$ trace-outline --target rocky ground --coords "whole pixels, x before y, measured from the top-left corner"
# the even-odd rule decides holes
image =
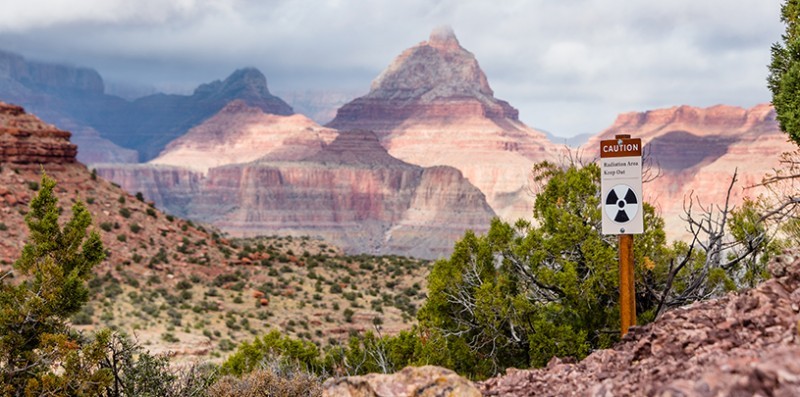
[[[626,337],[612,349],[596,351],[581,362],[553,359],[546,368],[531,370],[509,369],[506,374],[471,385],[485,396],[794,396],[800,395],[800,348],[798,330],[800,315],[800,252],[794,251],[776,259],[769,267],[774,277],[752,290],[730,294],[720,299],[698,303],[668,312],[656,322],[644,326],[632,328]],[[464,387],[464,380],[441,368],[425,367],[411,372],[407,370],[391,376],[370,375],[363,377],[332,379],[326,383],[325,396],[441,396],[474,395],[475,391]]]

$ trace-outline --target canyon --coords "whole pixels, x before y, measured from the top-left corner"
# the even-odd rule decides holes
[[[767,191],[757,186],[765,175],[778,168],[781,154],[795,149],[776,125],[774,110],[766,103],[747,109],[723,105],[704,108],[685,106],[621,114],[614,123],[580,147],[569,149],[520,121],[517,109],[496,97],[474,54],[462,47],[451,28],[436,28],[428,39],[403,51],[374,80],[367,94],[343,104],[324,127],[269,92],[265,75],[253,68],[239,69],[225,79],[201,85],[190,95],[155,94],[130,101],[105,94],[103,79],[92,69],[35,63],[9,53],[0,53],[0,93],[33,105],[61,130],[71,130],[78,149],[76,157],[130,192],[139,192],[167,212],[216,225],[232,235],[310,234],[332,239],[350,252],[411,254],[431,258],[447,255],[464,230],[485,231],[492,215],[511,222],[520,218],[531,219],[537,186],[531,182],[531,168],[541,160],[567,165],[571,159],[586,162],[596,160],[599,141],[623,133],[644,139],[647,168],[644,199],[657,206],[670,239],[687,239],[684,207],[694,199],[694,213],[724,202],[734,171],[738,178],[731,192],[732,205],[761,197]],[[327,103],[344,103],[344,97],[327,93],[316,99],[297,93],[290,102],[308,104],[317,120],[327,119],[333,113],[320,107]],[[342,151],[335,162],[330,155]],[[417,192],[427,191],[424,201]]]
[[[406,255],[424,258],[439,258],[449,254],[455,241],[468,229],[485,233],[495,212],[486,204],[485,196],[464,178],[458,170],[444,166],[425,168],[406,163],[390,156],[370,131],[341,132],[328,144],[313,130],[305,130],[307,145],[288,154],[284,152],[245,163],[232,163],[208,168],[205,172],[165,164],[123,165],[97,165],[97,174],[115,181],[128,191],[136,191],[172,213],[212,224],[235,236],[253,236],[270,234],[320,237],[350,252]]]

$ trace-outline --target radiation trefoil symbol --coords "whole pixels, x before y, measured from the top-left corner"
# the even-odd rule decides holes
[[[609,190],[604,201],[606,214],[617,223],[627,223],[635,217],[639,208],[639,200],[634,191],[630,186],[623,184],[618,184]]]

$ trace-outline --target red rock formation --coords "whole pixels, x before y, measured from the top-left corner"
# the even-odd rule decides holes
[[[276,155],[269,155],[255,162],[209,168],[207,175],[186,168],[153,164],[141,165],[106,165],[97,167],[99,175],[114,181],[130,192],[140,192],[166,210],[175,214],[210,223],[233,235],[250,236],[267,234],[320,236],[349,252],[408,255],[425,258],[437,258],[450,253],[456,240],[468,229],[485,232],[494,213],[486,203],[484,195],[464,178],[459,171],[450,167],[423,168],[406,163],[389,155],[372,132],[354,131],[339,134],[334,141],[300,159],[281,159]],[[306,131],[309,135],[316,136],[314,131]]]
[[[661,172],[658,178],[644,185],[645,199],[657,206],[665,219],[667,230],[672,238],[686,238],[685,223],[679,218],[683,213],[684,200],[691,193],[704,204],[723,204],[734,170],[738,168],[738,182],[732,192],[733,204],[739,204],[744,197],[756,198],[764,190],[748,188],[759,183],[765,175],[779,166],[779,157],[782,153],[795,150],[796,146],[788,142],[787,137],[778,127],[772,107],[766,104],[747,109],[721,105],[703,109],[686,106],[620,115],[612,126],[591,139],[584,147],[589,156],[598,156],[599,140],[610,139],[617,134],[629,134],[643,139],[645,154],[651,158],[655,167],[653,173]]]
[[[450,28],[440,28],[433,32],[429,40],[405,51],[373,82],[371,90],[367,95],[356,99],[339,109],[336,117],[328,126],[341,129],[361,129],[374,131],[390,154],[402,160],[423,166],[448,165],[459,169],[467,179],[484,192],[490,205],[502,217],[513,220],[519,217],[530,217],[533,200],[526,186],[531,167],[535,162],[556,159],[561,150],[546,139],[545,135],[526,126],[518,120],[518,112],[506,102],[495,98],[486,78],[473,54],[462,48]]]
[[[451,252],[454,242],[469,228],[484,232],[494,214],[485,201],[484,195],[461,176],[457,170],[449,167],[421,168],[392,158],[379,144],[374,134],[367,132],[346,132],[320,152],[300,161],[284,162],[266,161],[212,168],[202,186],[202,192],[191,202],[188,215],[210,222],[235,235],[284,234],[320,236],[349,251],[382,254],[392,253],[427,258],[441,257]]]
[[[135,164],[99,164],[94,167],[98,175],[117,184],[132,195],[140,191],[149,200],[153,201],[155,205],[169,213],[180,216],[186,216],[186,208],[196,195],[201,194],[200,190],[203,174],[187,168],[163,165]]]
[[[27,164],[59,164],[72,163],[76,162],[77,147],[69,142],[70,133],[56,128],[43,122],[35,116],[26,114],[23,108],[21,107],[0,102],[0,163]]]
[[[228,104],[218,113],[201,124],[191,129],[185,134],[168,144],[158,157],[150,161],[150,163],[185,167],[194,170],[204,172],[213,167],[229,164],[249,162],[266,156],[275,160],[298,160],[320,151],[323,145],[332,141],[337,134],[334,130],[321,127],[307,117],[297,114],[288,116],[265,113],[261,108],[250,106],[242,100],[235,100]]]

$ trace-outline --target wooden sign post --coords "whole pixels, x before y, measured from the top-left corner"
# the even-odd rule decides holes
[[[621,333],[624,337],[630,326],[636,325],[636,316],[633,247],[633,234],[643,234],[642,183],[642,150],[641,139],[631,139],[629,135],[617,135],[614,140],[601,140],[601,185],[603,212],[602,234],[619,234],[619,277],[620,299]]]

